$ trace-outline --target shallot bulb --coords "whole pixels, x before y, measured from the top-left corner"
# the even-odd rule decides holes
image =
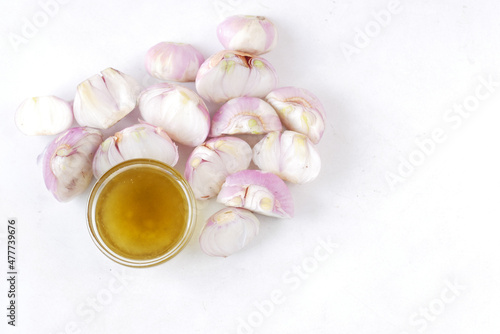
[[[205,141],[210,129],[210,116],[207,108],[203,100],[193,91],[180,85],[165,83],[150,86],[139,95],[139,109],[144,120],[149,123],[156,126],[162,127],[174,141],[189,146],[196,146],[201,144]]]
[[[218,137],[207,141],[193,150],[186,163],[184,175],[194,191],[195,198],[202,200],[211,198],[216,196],[225,180],[227,175],[248,168],[252,158],[252,149],[244,140],[234,137]]]
[[[76,127],[68,130],[51,142],[44,153],[43,162],[43,170],[44,180],[47,188],[54,196],[58,201],[65,202],[70,200],[85,191],[92,179],[92,163],[94,155],[103,138],[101,132],[95,129],[82,127]]]
[[[217,197],[217,201],[228,206],[244,208],[263,215],[281,218],[289,218],[293,216],[294,210],[292,195],[284,181],[274,174],[258,170],[245,170],[229,175],[223,185]]]
[[[207,221],[200,234],[199,241],[201,249],[208,255],[215,256],[226,257],[240,250],[250,243],[259,232],[259,220],[249,211],[242,209],[229,207],[220,210],[210,217]]]
[[[96,74],[78,85],[76,95],[73,104],[74,117],[80,126],[87,126],[102,129],[107,129],[116,123],[132,111],[136,106],[138,94],[140,93],[140,85],[131,77],[119,71],[112,68],[107,68],[101,72],[102,76]]]
[[[216,103],[222,103],[236,97],[247,96],[263,98],[278,85],[278,77],[274,68],[268,61],[263,58],[253,56],[249,54],[237,51],[231,51],[225,50],[217,53],[209,58],[201,65],[196,78],[196,88],[198,92],[203,98]]]
[[[285,131],[282,133],[276,132],[272,132],[267,135],[253,147],[253,161],[261,170],[270,172],[276,174],[284,180],[300,184],[310,182],[318,176],[321,168],[321,162],[319,154],[313,144],[305,135],[292,131]]]
[[[319,142],[324,132],[326,115],[322,104],[314,94],[305,89],[293,87],[284,87],[273,90],[265,97],[266,101],[274,107],[283,123],[287,129],[295,131],[304,134],[315,144]]]
[[[93,162],[93,170],[94,176],[98,179],[114,166],[124,161],[132,159],[143,158],[158,160],[173,167],[177,163],[179,156],[177,147],[162,128],[153,126],[149,124],[143,123],[128,127],[107,138],[99,147],[95,155]]]
[[[230,100],[220,107],[218,111],[213,115],[210,136],[219,136],[223,134],[261,134],[273,131],[282,131],[282,126],[279,117],[271,105],[261,99],[253,97],[240,97]]]
[[[225,49],[240,51],[255,55],[263,54],[268,52],[276,46],[278,37],[278,33],[276,28],[272,22],[263,16],[235,15],[227,18],[217,26],[217,37]]]
[[[160,42],[149,49],[147,53],[145,63],[147,71],[154,77],[161,80],[168,80],[184,82],[194,81],[197,73],[200,66],[205,60],[202,54],[190,44],[166,42]]]

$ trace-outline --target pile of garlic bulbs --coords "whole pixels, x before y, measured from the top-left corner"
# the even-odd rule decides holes
[[[134,78],[113,68],[108,68],[77,85],[73,105],[55,96],[27,98],[16,111],[16,123],[20,131],[27,135],[58,135],[44,151],[43,168],[44,179],[48,190],[60,201],[68,201],[85,191],[95,176],[96,180],[112,167],[123,161],[136,158],[147,158],[161,161],[173,167],[179,159],[179,143],[183,149],[192,148],[184,169],[184,175],[198,200],[205,201],[214,198],[227,207],[212,215],[205,224],[199,239],[202,250],[209,255],[226,257],[243,248],[259,233],[259,221],[253,213],[280,218],[291,218],[294,211],[293,199],[286,182],[302,184],[313,181],[321,170],[321,161],[315,145],[321,140],[325,127],[325,111],[317,97],[305,89],[294,87],[278,87],[278,76],[273,66],[262,55],[272,50],[277,44],[278,34],[275,25],[264,16],[231,16],[217,26],[217,37],[225,49],[205,59],[199,51],[189,44],[166,42],[157,43],[146,52],[145,68],[150,75],[166,82],[143,88]],[[102,130],[109,128],[127,116],[135,107],[139,109],[141,117],[138,123],[123,129],[108,138],[103,138]],[[178,83],[195,81],[196,92]],[[259,141],[252,147],[244,136],[252,136]],[[217,110],[210,111],[204,101],[220,106]],[[79,126],[70,129],[75,120]],[[252,162],[257,169],[249,169]]]

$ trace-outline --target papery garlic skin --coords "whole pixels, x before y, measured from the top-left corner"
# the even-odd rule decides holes
[[[69,129],[73,121],[73,114],[71,106],[69,103],[55,96],[43,96],[39,97],[26,98],[19,106],[16,111],[15,120],[17,126],[20,131],[26,135],[55,135]]]
[[[218,111],[213,115],[212,120],[210,136],[214,137],[226,134],[261,134],[273,131],[282,131],[282,126],[279,117],[273,107],[263,100],[255,97],[241,97],[230,100],[220,107]]]
[[[168,135],[162,128],[153,126],[145,123],[141,123],[126,128],[104,140],[97,150],[93,162],[93,170],[94,176],[98,179],[114,166],[126,160],[142,158],[158,160],[173,167],[177,162],[179,157],[177,145],[170,139]]]
[[[116,123],[132,111],[135,107],[137,103],[137,98],[141,88],[135,79],[123,73],[112,68],[107,68],[101,72],[102,76],[96,74],[78,85],[76,95],[73,104],[74,116],[79,125],[103,129],[107,129]]]
[[[43,156],[43,170],[44,180],[47,188],[54,196],[58,201],[65,202],[84,192],[89,185],[92,179],[92,163],[95,153],[103,138],[101,132],[95,129],[82,127],[76,127],[68,130],[62,134],[49,144]]]
[[[315,95],[307,90],[302,88],[292,87],[284,87],[273,90],[265,98],[266,101],[275,108],[283,124],[286,128],[306,135],[315,145],[319,142],[324,132],[326,115],[323,105]]]
[[[229,174],[242,170],[247,169],[252,159],[252,149],[244,140],[234,137],[217,137],[209,140],[194,149],[188,158],[185,168],[184,175],[192,189],[196,199],[203,200],[217,196],[223,183]]]
[[[247,96],[263,98],[278,85],[278,77],[274,68],[268,61],[263,58],[253,56],[249,54],[237,51],[224,50],[217,53],[209,58],[201,65],[196,78],[196,91],[205,99],[217,103],[222,103],[236,97]]]
[[[228,175],[217,197],[217,201],[228,206],[245,208],[256,213],[268,216],[282,218],[288,218],[293,217],[294,212],[293,199],[290,191],[284,181],[274,174],[258,170],[245,170]]]
[[[259,232],[260,223],[256,216],[247,210],[236,208],[224,208],[217,212],[208,219],[200,234],[199,241],[202,251],[211,256],[215,256],[226,257],[240,250],[250,243]]]
[[[272,22],[263,16],[235,15],[227,18],[217,26],[217,37],[225,49],[240,51],[255,55],[259,55],[269,52],[276,46],[278,38],[278,33],[276,28]]]
[[[161,83],[147,88],[139,95],[139,106],[140,112],[144,120],[149,123],[156,126],[162,127],[174,141],[189,146],[196,146],[202,144],[206,139],[210,129],[210,116],[207,108],[203,100],[193,91],[182,86],[168,83]]]
[[[146,55],[145,65],[148,72],[154,77],[161,80],[169,80],[183,82],[195,81],[196,75],[200,66],[204,61],[205,59],[201,53],[190,44],[167,42],[160,42],[149,49]]]
[[[272,132],[267,135],[253,147],[253,161],[261,170],[270,172],[276,174],[284,180],[301,184],[313,181],[319,174],[321,167],[321,162],[319,154],[313,143],[304,135],[293,131],[285,131],[282,133],[276,132]]]

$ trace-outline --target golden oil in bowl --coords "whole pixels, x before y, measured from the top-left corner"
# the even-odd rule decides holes
[[[174,169],[158,161],[145,159],[136,159],[126,161],[114,167],[100,178],[92,190],[88,205],[88,214],[89,230],[94,241],[101,251],[116,262],[133,267],[145,267],[155,265],[166,261],[176,255],[188,242],[193,232],[195,220],[196,203],[191,189],[183,177]]]

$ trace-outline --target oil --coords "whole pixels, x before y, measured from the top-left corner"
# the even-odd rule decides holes
[[[141,260],[153,259],[169,251],[181,240],[187,227],[189,210],[185,193],[179,184],[164,172],[153,167],[139,166],[121,172],[111,179],[103,188],[96,204],[96,223],[100,236],[109,248],[119,255],[130,259]]]

